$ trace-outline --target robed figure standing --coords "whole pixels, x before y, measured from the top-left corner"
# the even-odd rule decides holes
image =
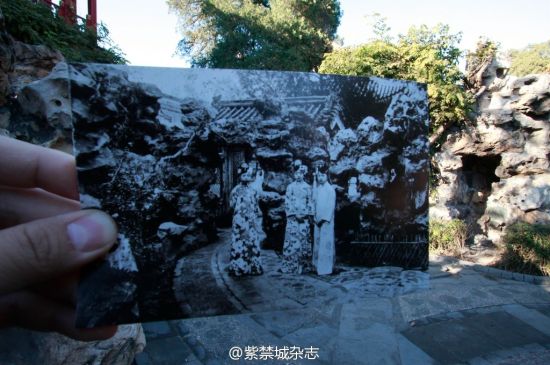
[[[253,180],[252,174],[248,170],[248,164],[243,164],[239,170],[240,176],[240,182],[232,191],[230,197],[230,205],[234,212],[232,223],[232,237],[230,253],[230,263],[228,268],[229,274],[233,276],[252,275],[261,275],[263,271],[260,254],[260,237],[262,232],[258,217],[261,217],[261,211],[258,205],[258,191],[249,185]]]
[[[299,164],[294,175],[295,181],[288,185],[285,196],[285,208],[286,218],[285,237],[283,251],[283,259],[281,269],[282,273],[291,273],[300,274],[310,271],[312,266],[311,227],[311,219],[313,215],[313,207],[311,186],[304,181],[305,174],[307,173],[307,166]]]
[[[317,185],[313,188],[314,211],[314,234],[313,257],[313,265],[316,269],[318,275],[326,275],[332,273],[335,259],[334,218],[334,214],[336,201],[336,195],[334,187],[329,182],[325,173],[317,173]]]

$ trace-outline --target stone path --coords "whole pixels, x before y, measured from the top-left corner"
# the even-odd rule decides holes
[[[310,275],[295,276],[276,272],[279,259],[272,251],[262,252],[266,274],[253,278],[230,278],[224,270],[228,257],[227,242],[212,246],[202,252],[201,262],[208,262],[210,273],[205,268],[204,274],[215,278],[218,285],[214,292],[214,300],[230,304],[239,314],[143,324],[148,343],[144,352],[136,357],[136,365],[161,364],[449,364],[461,363],[480,364],[550,364],[550,285],[537,285],[490,276],[456,260],[432,258],[428,272],[406,271],[391,267],[373,269],[340,267],[338,274],[325,277]],[[244,351],[239,360],[230,360],[229,350],[236,345],[243,350],[248,346],[279,348],[318,348],[316,359],[279,360],[246,360]]]

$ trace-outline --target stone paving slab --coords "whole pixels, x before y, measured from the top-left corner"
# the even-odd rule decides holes
[[[396,337],[398,344],[399,352],[400,364],[405,365],[430,365],[435,364],[435,360],[428,355],[426,353],[416,346],[405,337],[401,334],[397,334]]]
[[[542,314],[548,317],[550,317],[550,303],[546,304],[542,304],[544,305],[538,304],[525,305],[532,309],[534,309],[541,313]]]
[[[432,284],[433,289],[429,293],[418,292],[398,297],[402,314],[406,321],[412,321],[424,317],[432,316],[447,312],[455,312],[467,309],[507,304],[527,303],[531,304],[538,303],[542,304],[550,303],[550,292],[544,290],[539,286],[532,284],[514,282],[510,285],[507,280],[494,281],[492,285],[487,285],[480,279],[480,285],[475,285],[475,280],[468,284],[462,283],[459,278],[455,285],[440,286],[436,283]],[[436,278],[433,282],[440,280]]]
[[[441,364],[451,364],[460,363],[499,351],[532,344],[545,345],[550,345],[550,337],[506,312],[502,311],[496,311],[491,313],[470,315],[460,319],[449,320],[411,328],[403,332],[403,335],[424,352]]]
[[[145,335],[147,339],[154,339],[168,337],[172,337],[174,334],[174,332],[168,321],[160,321],[159,322],[155,322],[143,323],[142,325]]]
[[[152,352],[170,352],[169,347],[182,342],[181,357],[190,364],[322,364],[446,364],[459,363],[494,364],[548,364],[550,345],[550,287],[494,276],[478,271],[471,265],[444,258],[436,258],[426,272],[408,271],[390,267],[373,269],[339,266],[337,274],[321,277],[310,274],[298,276],[281,274],[274,270],[280,259],[274,252],[262,252],[267,271],[262,277],[236,279],[227,276],[223,269],[228,253],[218,247],[201,252],[203,260],[211,254],[213,275],[222,286],[216,290],[216,300],[236,303],[242,314],[181,320],[144,326],[147,337],[154,344],[145,348],[147,355],[137,365],[180,364],[170,357],[160,361]],[[294,346],[319,348],[319,358],[315,360],[284,361],[280,360],[231,360],[228,353],[232,346]]]
[[[469,360],[467,364],[476,365],[519,365],[517,364],[526,365],[546,365],[550,364],[550,349],[537,344],[529,344],[531,345],[520,346],[498,351],[479,357]]]
[[[527,308],[521,305],[506,305],[502,307],[505,311],[535,328],[543,333],[548,336],[550,336],[550,318],[535,310]]]
[[[223,316],[182,320],[179,325],[183,340],[187,343],[199,360],[206,364],[209,361],[215,361],[219,363],[236,363],[229,359],[229,350],[236,345],[242,349],[248,346],[275,346],[282,347],[290,344],[282,339],[274,335],[247,315],[233,315],[231,316]],[[263,361],[262,364],[280,364],[280,362],[268,361]]]
[[[398,298],[399,303],[404,320],[410,322],[420,318],[432,316],[448,312],[455,312],[471,308],[505,304],[513,302],[513,299],[497,295],[491,292],[481,292],[478,288],[472,287],[451,287],[432,292],[428,295],[417,293],[404,296]],[[481,297],[476,295],[482,293]]]
[[[214,251],[216,265],[212,268],[219,271],[214,275],[220,277],[226,292],[233,302],[241,303],[241,311],[246,312],[256,312],[293,309],[299,309],[305,306],[319,308],[328,304],[333,305],[358,298],[362,299],[375,296],[392,297],[403,294],[428,289],[430,285],[429,273],[412,270],[406,270],[396,267],[369,268],[337,265],[336,270],[337,274],[321,276],[312,273],[301,275],[283,274],[278,271],[282,258],[272,250],[262,250],[262,260],[265,273],[261,276],[236,278],[229,276],[225,268],[228,264],[229,257],[226,247],[220,244]]]
[[[200,363],[189,346],[185,343],[178,336],[169,337],[152,339],[147,338],[147,350],[137,356],[136,361],[137,365],[175,364],[187,364],[191,362]]]
[[[300,310],[278,311],[259,313],[250,315],[251,318],[275,336],[282,338],[283,337],[293,333],[306,326],[310,323],[319,322],[323,322],[332,327],[337,327],[339,323],[331,318],[326,316],[320,312],[313,309],[304,309]]]
[[[339,320],[339,337],[344,338],[362,340],[366,330],[374,324],[393,324],[393,306],[391,300],[385,298],[381,298],[378,300],[372,300],[366,303],[358,304],[347,304],[343,305],[341,314]]]

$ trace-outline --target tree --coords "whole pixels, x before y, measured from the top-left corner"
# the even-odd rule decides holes
[[[530,45],[523,49],[519,50],[514,50],[508,51],[512,61],[511,63],[510,74],[518,76],[523,76],[534,73],[544,73],[542,72],[550,73],[550,40],[545,42],[536,44]]]
[[[382,16],[380,13],[375,12],[370,15],[366,16],[367,20],[369,24],[372,29],[374,36],[372,40],[379,40],[389,42],[393,39],[390,33],[391,29],[387,23],[387,18]]]
[[[319,69],[323,73],[333,73],[351,75],[377,76],[417,81],[428,85],[431,124],[430,131],[432,135],[429,140],[434,143],[451,124],[465,120],[473,102],[472,96],[465,91],[462,85],[463,76],[458,67],[459,58],[462,54],[457,45],[462,35],[450,33],[448,25],[439,25],[431,29],[424,26],[410,28],[406,35],[400,35],[396,41],[392,43],[391,38],[377,34],[377,39],[368,43],[354,47],[346,47],[326,55]],[[378,24],[378,29],[384,29]]]
[[[499,44],[485,37],[480,37],[476,45],[476,49],[473,51],[468,51],[466,58],[466,74],[464,80],[467,88],[473,93],[475,93],[476,98],[484,92],[486,91],[486,87],[483,83],[483,77],[487,69],[492,65],[494,60],[497,56],[497,52],[499,48]]]
[[[339,0],[167,0],[170,9],[178,14],[183,37],[178,46],[179,52],[190,59],[192,66],[199,67],[309,71],[316,70],[323,58],[323,54],[331,50],[331,43],[335,37],[341,14]]]

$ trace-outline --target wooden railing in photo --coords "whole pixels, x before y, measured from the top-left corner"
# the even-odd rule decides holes
[[[415,234],[398,236],[394,235],[376,234],[361,232],[357,232],[355,239],[348,246],[345,254],[351,263],[363,266],[369,266],[373,267],[378,266],[394,265],[402,267],[406,269],[420,269],[424,270],[428,269],[428,232],[426,228],[425,234]]]

